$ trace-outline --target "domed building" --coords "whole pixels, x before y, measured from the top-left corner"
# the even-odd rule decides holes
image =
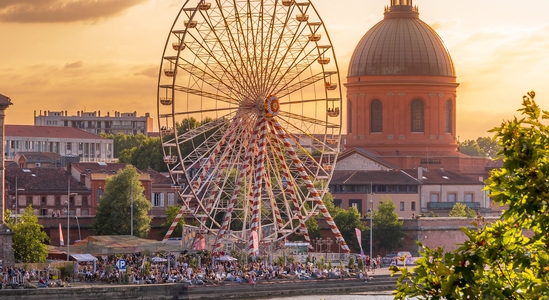
[[[433,168],[437,167],[472,175],[485,175],[486,159],[470,157],[459,153],[456,132],[456,90],[459,85],[456,81],[456,72],[450,54],[439,35],[428,25],[419,18],[418,8],[412,4],[412,0],[391,0],[391,5],[385,8],[384,19],[371,28],[363,37],[356,47],[350,62],[347,80],[347,128],[346,149],[362,148],[403,169],[414,169],[420,166]]]

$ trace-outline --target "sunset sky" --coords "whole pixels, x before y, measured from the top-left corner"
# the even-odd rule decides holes
[[[72,116],[78,111],[124,112],[151,113],[156,123],[156,95],[158,71],[165,41],[172,23],[184,1],[164,0],[5,0],[0,2],[0,93],[11,98],[14,105],[7,110],[6,124],[33,124],[34,111],[47,110],[56,111],[67,110]],[[457,98],[458,132],[461,141],[487,135],[487,130],[516,115],[523,95],[533,89],[542,108],[549,110],[549,2],[538,0],[513,1],[509,0],[415,0],[413,4],[419,6],[420,18],[436,30],[448,47],[455,65],[460,85]],[[368,29],[383,18],[383,9],[391,0],[348,0],[342,1],[312,0],[327,27],[336,51],[343,83],[346,79],[347,65],[355,46]]]

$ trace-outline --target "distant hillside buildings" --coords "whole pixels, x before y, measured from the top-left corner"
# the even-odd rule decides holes
[[[101,111],[86,112],[82,111],[78,111],[76,116],[69,116],[67,111],[44,111],[43,115],[41,110],[37,116],[35,110],[34,121],[34,125],[41,126],[52,126],[71,127],[80,129],[90,133],[97,134],[101,133],[114,134],[121,133],[131,135],[142,133],[146,135],[153,131],[153,120],[148,112],[143,116],[138,117],[136,112],[124,113],[116,112],[111,116],[109,111],[106,115],[101,116]]]

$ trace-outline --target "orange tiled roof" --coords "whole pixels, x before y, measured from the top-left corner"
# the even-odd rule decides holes
[[[5,125],[5,136],[15,137],[33,137],[56,138],[64,138],[87,139],[98,139],[109,140],[94,134],[73,127],[51,126],[18,125]]]

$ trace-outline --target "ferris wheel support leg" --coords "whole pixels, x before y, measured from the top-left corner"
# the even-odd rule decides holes
[[[185,206],[183,205],[180,209],[174,220],[170,226],[167,232],[162,241],[162,243],[166,243],[171,236],[175,228],[179,222],[184,212],[184,210]]]
[[[202,167],[202,171],[198,178],[193,184],[192,188],[193,190],[197,190],[203,180],[214,162],[226,141],[228,136],[229,136],[235,131],[237,126],[233,124],[237,122],[231,122],[231,125],[227,130],[219,142],[217,143],[215,148],[213,152],[210,156],[206,164]]]
[[[264,169],[264,165],[266,150],[266,139],[267,123],[264,117],[261,117],[258,122],[260,127],[258,145],[259,143],[259,151],[257,157],[257,166],[255,174],[252,217],[250,225],[250,232],[258,232],[258,239],[261,238],[259,235],[258,229],[260,229],[260,223],[259,219],[260,215],[260,208],[262,185],[264,175],[265,171]],[[254,255],[257,250],[254,245],[253,233],[250,240],[248,252],[250,255]]]
[[[211,211],[214,202],[215,196],[219,190],[219,183],[224,174],[223,172],[217,172],[216,179],[215,177],[214,183],[215,183],[213,188],[209,195],[207,203],[205,216],[201,218],[200,224],[204,224],[207,218],[207,215],[209,215]],[[227,148],[229,148],[229,149],[234,146],[236,139],[237,135],[233,134],[229,140],[227,144]],[[227,156],[225,152],[222,156],[221,154],[220,160],[224,162],[220,165],[222,170],[228,165],[227,159],[223,159]],[[231,127],[235,127],[237,126],[233,126]]]
[[[294,212],[298,217],[300,225],[300,230],[304,231],[304,236],[305,240],[308,244],[308,252],[314,252],[314,248],[311,243],[310,237],[301,211],[299,208],[300,206],[298,202],[297,198],[295,194],[295,187],[293,181],[290,177],[290,172],[286,163],[282,150],[278,141],[278,139],[274,146],[277,157],[280,162],[281,160],[282,174],[283,178],[286,180],[287,186],[286,190],[290,195],[294,208]],[[276,133],[272,121],[269,121],[271,132],[276,137]]]
[[[245,162],[244,166],[240,171],[237,181],[227,208],[223,222],[216,238],[215,246],[214,247],[214,251],[219,251],[222,246],[222,241],[225,233],[228,229],[235,203],[242,185],[243,180],[245,176],[251,173],[250,166],[250,158],[252,157],[258,132],[259,130],[258,126],[253,126],[254,129],[250,138],[250,142],[247,146],[247,150],[244,162]]]
[[[319,194],[306,171],[304,167],[295,150],[287,138],[281,125],[277,122],[273,120],[273,124],[277,133],[278,133],[278,137],[282,142],[300,174],[302,179],[307,187],[309,192],[317,204],[324,217],[330,228],[335,236],[336,240],[340,241],[342,249],[347,252],[350,252],[350,250],[333,219],[330,214],[323,202]]]

